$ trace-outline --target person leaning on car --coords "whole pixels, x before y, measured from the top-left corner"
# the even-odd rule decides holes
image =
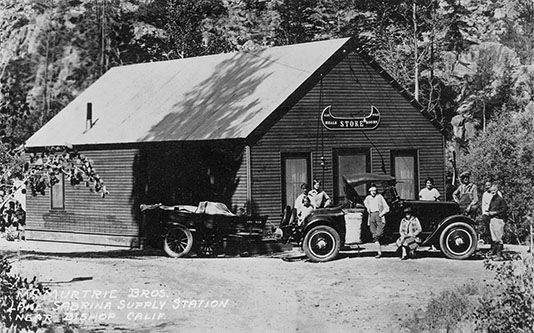
[[[321,181],[317,180],[313,180],[313,188],[309,193],[309,197],[313,198],[312,203],[315,209],[322,208],[330,207],[332,203],[332,202],[330,198],[326,192],[321,188]]]
[[[309,197],[311,201],[312,200],[311,196],[309,194],[309,187],[307,183],[302,183],[300,187],[301,189],[301,193],[295,200],[294,207],[297,211],[297,214],[301,212],[303,207],[303,201],[304,197]]]
[[[305,196],[304,195],[301,209],[297,216],[298,220],[298,226],[301,226],[304,222],[304,221],[311,213],[314,209],[311,202],[311,198],[309,196]]]
[[[461,183],[459,187],[453,192],[453,197],[454,201],[458,203],[462,212],[469,216],[473,218],[476,212],[476,208],[478,200],[477,186],[470,182],[470,173],[466,171],[460,174],[460,179]]]
[[[381,250],[380,241],[383,234],[385,223],[385,216],[389,211],[389,207],[383,196],[377,193],[377,188],[373,184],[369,189],[369,195],[364,199],[364,204],[368,212],[368,225],[373,236],[373,240],[377,247],[377,253],[376,258],[380,258],[382,254]]]
[[[428,177],[425,181],[425,185],[426,185],[424,188],[420,190],[419,194],[419,198],[420,200],[429,201],[439,201],[440,195],[439,191],[435,188],[433,187],[434,183],[434,182],[433,178]]]

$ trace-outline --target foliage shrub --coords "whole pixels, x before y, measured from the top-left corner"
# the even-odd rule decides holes
[[[17,332],[24,331],[34,331],[47,326],[44,313],[40,307],[43,298],[50,289],[37,282],[36,276],[30,280],[23,278],[18,274],[11,273],[12,265],[5,257],[0,259],[0,330],[5,331]]]
[[[472,282],[450,290],[445,290],[431,298],[424,311],[418,311],[401,323],[401,328],[411,332],[505,332],[515,333],[534,332],[534,259],[531,255],[524,258],[515,258],[509,261],[502,262],[484,261],[484,268],[495,273],[495,277],[484,286],[478,286]]]
[[[517,259],[503,263],[485,262],[485,268],[495,272],[496,276],[492,283],[487,286],[487,292],[483,293],[474,312],[474,316],[478,330],[489,332],[534,332],[534,258],[530,256],[521,259]]]
[[[432,297],[425,310],[421,312],[417,312],[402,322],[401,326],[411,332],[427,332],[444,331],[448,332],[461,331],[472,326],[469,319],[477,303],[477,299],[481,288],[474,283],[470,283],[456,287],[451,290],[444,290],[439,294]]]
[[[470,141],[467,152],[461,153],[458,163],[459,170],[470,171],[472,175],[471,180],[477,184],[483,184],[486,180],[498,184],[508,205],[508,218],[505,230],[505,243],[522,243],[528,238],[532,207],[534,203],[534,198],[531,194],[534,181],[534,134],[534,124],[530,112],[520,112],[503,109],[496,119],[488,124],[486,131]]]

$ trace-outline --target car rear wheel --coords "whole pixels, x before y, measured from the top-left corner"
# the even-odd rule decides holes
[[[221,251],[222,246],[221,241],[215,234],[208,234],[206,235],[202,235],[198,241],[198,245],[197,254],[202,257],[216,257]]]
[[[187,255],[190,251],[193,245],[193,236],[190,230],[182,226],[175,226],[168,231],[165,237],[164,242],[164,250],[169,257],[178,258]]]
[[[320,262],[328,261],[334,259],[339,253],[341,243],[339,234],[336,230],[328,226],[317,226],[309,231],[304,238],[303,248],[306,255],[311,261]]]
[[[477,235],[473,227],[466,223],[462,222],[457,222],[449,225],[442,231],[440,238],[440,247],[442,251],[448,258],[453,259],[460,260],[469,258],[475,251],[477,246]]]

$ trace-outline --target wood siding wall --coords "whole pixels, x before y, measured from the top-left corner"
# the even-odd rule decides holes
[[[232,197],[232,201],[230,209],[232,209],[235,211],[239,208],[244,208],[245,210],[249,210],[247,199],[247,155],[244,148],[243,148],[241,164],[237,172],[236,177],[237,185]]]
[[[46,195],[27,196],[27,230],[29,239],[54,240],[64,240],[85,243],[131,246],[138,246],[139,221],[135,217],[133,191],[134,178],[133,167],[137,149],[114,149],[112,150],[98,150],[82,151],[88,158],[93,160],[97,172],[104,181],[110,192],[109,196],[102,198],[100,194],[92,193],[82,184],[72,187],[69,182],[65,181],[65,209],[51,209],[50,189],[46,190]]]
[[[436,187],[445,198],[445,174],[444,139],[437,129],[376,71],[355,54],[350,54],[328,73],[324,75],[323,81],[315,86],[258,141],[251,151],[252,179],[252,198],[256,213],[269,215],[272,222],[277,224],[280,220],[282,205],[281,154],[291,152],[309,152],[312,157],[312,178],[322,179],[324,189],[332,196],[334,191],[333,164],[333,150],[338,149],[369,149],[371,153],[371,172],[381,173],[382,158],[388,174],[392,174],[390,156],[391,150],[418,150],[418,164],[419,188],[426,177],[434,177]],[[370,112],[370,106],[374,105],[381,113],[381,122],[376,130],[328,131],[322,125],[319,119],[322,108],[332,105],[331,111],[334,116],[364,116]],[[324,156],[325,164],[324,169],[320,165],[320,156]]]
[[[229,200],[210,198],[203,193],[198,192],[196,202],[184,202],[184,184],[180,182],[187,174],[189,155],[187,149],[198,151],[193,147],[185,147],[181,144],[167,144],[156,145],[141,145],[137,148],[123,149],[109,149],[104,146],[97,150],[80,151],[94,161],[95,169],[104,181],[110,192],[109,196],[103,198],[98,194],[92,193],[82,184],[73,187],[66,180],[65,189],[65,209],[51,209],[51,193],[49,188],[44,196],[27,197],[27,238],[37,240],[62,241],[83,243],[137,247],[148,238],[148,242],[152,242],[151,231],[156,221],[145,221],[148,225],[140,226],[144,219],[139,210],[139,203],[162,203],[167,205],[182,204],[198,204],[198,200],[225,201],[234,212],[240,207],[247,208],[247,160],[244,151],[235,174],[235,190],[231,194]],[[206,188],[205,179],[200,178],[191,180],[200,182],[188,185],[198,188],[199,192]],[[188,172],[200,175],[201,171],[196,164],[190,163],[194,169]]]

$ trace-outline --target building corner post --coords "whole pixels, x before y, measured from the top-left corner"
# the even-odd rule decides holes
[[[247,191],[246,198],[246,210],[248,214],[252,214],[252,181],[251,176],[252,178],[251,161],[251,149],[250,145],[246,145],[245,147],[246,169],[247,186],[246,193]]]

